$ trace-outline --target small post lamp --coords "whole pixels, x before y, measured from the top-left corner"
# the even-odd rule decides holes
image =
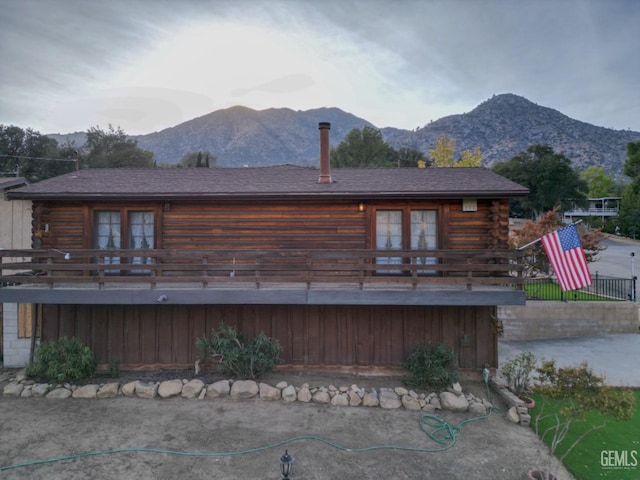
[[[281,469],[282,476],[282,480],[288,480],[291,473],[292,467],[293,462],[294,463],[295,459],[288,454],[288,450],[285,450],[285,454],[281,456],[279,461]]]

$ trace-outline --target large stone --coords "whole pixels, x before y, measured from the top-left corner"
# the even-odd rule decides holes
[[[366,407],[378,407],[379,405],[379,398],[377,393],[375,389],[371,391],[373,392],[366,393],[363,397],[363,401],[362,405]]]
[[[506,415],[508,420],[516,424],[520,422],[520,417],[515,406],[513,406],[508,410]]]
[[[276,400],[280,400],[282,397],[281,390],[268,384],[264,383],[259,383],[259,395],[261,399],[273,401]]]
[[[30,386],[26,385],[22,392],[20,396],[22,398],[29,398],[33,396],[32,387],[29,385]]]
[[[461,386],[460,383],[456,382],[451,386],[451,392],[458,395],[461,395],[463,391]]]
[[[443,409],[455,412],[466,412],[469,406],[468,400],[462,395],[459,396],[453,393],[449,392],[442,392],[440,395],[440,401]]]
[[[136,387],[137,381],[132,381],[134,382],[129,382],[123,385],[121,390],[123,395],[127,397],[132,397],[136,395]]]
[[[306,403],[310,402],[312,398],[312,396],[309,388],[303,386],[298,393],[297,396],[298,401]]]
[[[349,404],[349,399],[346,393],[340,393],[336,395],[331,399],[331,405],[336,406],[348,406]]]
[[[182,391],[182,397],[188,399],[193,399],[198,397],[205,386],[204,382],[199,379],[192,379],[183,386]]]
[[[331,401],[331,397],[328,391],[320,390],[315,393],[314,393],[312,397],[312,401],[316,403],[328,403]]]
[[[232,386],[231,385],[230,396],[234,399],[247,399],[252,398],[257,396],[259,392],[259,388],[257,383],[252,380],[241,380],[234,382]]]
[[[483,416],[487,414],[487,410],[485,406],[481,403],[479,402],[471,402],[468,409],[469,413],[471,413],[475,415]]]
[[[297,394],[294,386],[290,385],[285,387],[282,391],[282,400],[288,403],[293,402],[297,400]]]
[[[58,387],[51,391],[46,395],[46,398],[53,399],[64,399],[69,398],[72,394],[71,390],[67,389],[63,387]]]
[[[363,401],[362,398],[356,390],[352,390],[348,393],[349,401],[349,405],[354,407],[357,406],[361,405]]]
[[[119,384],[115,382],[111,382],[101,386],[98,391],[96,395],[98,399],[104,399],[115,398],[118,394]]]
[[[379,404],[381,408],[386,409],[395,409],[399,408],[402,404],[400,397],[396,394],[394,390],[386,388],[382,388],[379,397]]]
[[[151,399],[155,398],[157,394],[158,389],[158,385],[154,383],[146,383],[137,381],[135,387],[136,396],[140,398]]]
[[[404,395],[401,397],[402,405],[408,410],[413,410],[417,411],[421,409],[421,405],[419,399],[412,397],[409,395]]]
[[[207,387],[206,392],[206,398],[216,398],[225,397],[229,395],[230,389],[229,380],[220,380],[215,382]]]
[[[71,397],[81,399],[97,399],[97,393],[99,386],[94,384],[90,384],[89,385],[79,386],[73,393]]]
[[[158,388],[158,395],[162,398],[168,398],[179,395],[181,394],[183,387],[183,382],[178,379],[174,379],[161,382]]]
[[[45,383],[37,383],[32,386],[32,392],[34,397],[42,397],[46,395],[49,390],[49,384]]]
[[[15,382],[11,382],[4,387],[3,392],[3,397],[20,397],[21,394],[24,388],[23,384]]]
[[[394,390],[394,391],[397,395],[401,397],[405,395],[408,395],[409,391],[406,388],[402,387],[396,387]]]

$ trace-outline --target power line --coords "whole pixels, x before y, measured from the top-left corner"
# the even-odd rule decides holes
[[[58,158],[36,157],[24,156],[16,155],[0,154],[0,157],[16,159],[25,159],[38,160],[57,161],[61,161],[76,162],[77,160],[78,159],[64,158]]]

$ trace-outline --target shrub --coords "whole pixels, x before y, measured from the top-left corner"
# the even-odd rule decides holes
[[[411,372],[403,378],[403,383],[423,389],[430,388],[436,388],[440,389],[445,388],[458,381],[460,376],[459,370],[454,352],[448,347],[442,343],[435,345],[430,342],[428,345],[418,345],[402,366]]]
[[[26,375],[38,381],[52,383],[81,382],[91,377],[95,374],[97,363],[90,348],[74,337],[70,339],[63,337],[58,340],[43,342],[35,347],[33,362],[27,367]]]
[[[537,359],[533,353],[529,352],[522,352],[517,356],[504,362],[501,367],[501,371],[506,380],[510,390],[517,396],[520,396],[522,393],[530,388],[531,378],[531,374],[536,368]]]
[[[202,359],[211,360],[219,365],[223,373],[239,379],[257,379],[273,369],[280,360],[279,355],[281,348],[278,340],[268,337],[262,332],[256,337],[245,340],[242,334],[233,327],[221,322],[217,331],[213,330],[210,337],[198,338],[196,342]]]

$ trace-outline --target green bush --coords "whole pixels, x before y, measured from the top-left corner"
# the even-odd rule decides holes
[[[219,365],[223,373],[239,379],[257,379],[273,369],[280,360],[279,355],[281,348],[278,340],[270,338],[261,332],[257,337],[246,339],[236,329],[221,322],[217,331],[213,330],[210,337],[198,338],[196,342],[203,359],[210,360]]]
[[[506,379],[510,390],[518,397],[530,388],[531,380],[531,374],[535,371],[537,360],[534,354],[528,351],[520,353],[517,357],[509,359],[502,364],[501,369],[502,374]]]
[[[27,376],[38,381],[52,383],[81,382],[93,376],[96,371],[97,363],[90,348],[86,346],[76,338],[63,337],[58,340],[44,342],[36,346],[33,361],[28,367],[26,371]]]
[[[458,381],[460,377],[460,373],[453,350],[441,343],[435,345],[430,342],[428,345],[418,345],[412,353],[405,361],[402,366],[411,372],[411,373],[403,377],[403,383],[423,389],[432,388],[443,389]]]

